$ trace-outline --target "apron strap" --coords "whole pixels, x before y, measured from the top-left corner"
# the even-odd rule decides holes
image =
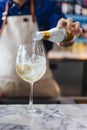
[[[6,24],[7,24],[7,17],[9,5],[8,4],[8,0],[7,0],[4,13],[3,14],[2,19],[3,21],[2,26],[0,30],[0,37],[2,33]],[[32,17],[32,21],[35,22],[36,21],[35,12],[34,0],[31,0],[30,3],[30,10]]]
[[[8,0],[7,0],[5,8],[5,10],[2,15],[2,19],[3,21],[2,26],[0,30],[0,37],[2,33],[6,24],[7,24],[7,20],[8,8],[9,8],[8,5]]]
[[[30,10],[32,17],[32,21],[35,22],[36,21],[35,17],[36,19],[35,14],[35,7],[34,0],[30,0]]]

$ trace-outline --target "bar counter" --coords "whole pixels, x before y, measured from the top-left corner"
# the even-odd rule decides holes
[[[28,111],[29,106],[27,105],[0,105],[0,130],[87,130],[87,105],[83,104],[83,105],[70,104],[66,105],[55,104],[52,104],[48,105],[34,105],[34,107],[38,107],[42,109],[43,111],[43,116],[37,117],[33,117],[29,116]]]

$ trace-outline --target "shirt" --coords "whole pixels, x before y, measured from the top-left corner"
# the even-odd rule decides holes
[[[61,12],[61,8],[58,5],[58,4],[57,0],[56,1],[54,0],[35,0],[35,13],[38,25],[40,31],[45,30],[47,30],[56,26],[59,19],[63,17],[64,19],[65,17],[65,15]],[[30,6],[30,0],[26,0],[26,2],[21,6],[20,7],[16,5],[17,4],[12,1],[13,0],[8,0],[9,7],[8,12],[8,16],[14,16],[25,15],[29,15],[30,13],[30,9],[29,4]],[[2,25],[2,19],[1,21],[2,15],[2,14],[5,10],[6,0],[0,0],[0,29]],[[50,42],[47,46],[48,46],[49,49],[51,45],[50,46]]]

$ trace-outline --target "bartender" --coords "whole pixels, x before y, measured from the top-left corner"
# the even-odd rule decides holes
[[[56,26],[59,28],[65,27],[69,35],[80,35],[82,31],[80,27],[80,23],[79,22],[73,23],[73,20],[70,18],[66,19],[64,15],[58,5],[56,1],[42,0],[0,0],[0,34],[1,38],[0,45],[0,89],[1,95],[14,97],[15,96],[29,96],[29,84],[20,79],[17,75],[15,69],[15,62],[18,45],[24,42],[27,43],[25,42],[31,43],[32,33],[38,30],[43,31],[43,30],[47,30]],[[48,65],[47,71],[43,78],[36,83],[34,87],[34,96],[37,97],[56,97],[60,95],[60,87],[56,81],[55,81],[51,72],[49,68],[49,62]],[[45,42],[44,45],[46,49],[46,53],[47,52],[52,48],[53,43],[49,42]],[[73,41],[72,39],[69,39],[67,46],[72,45]],[[58,45],[65,46],[63,41],[63,43],[58,43]],[[31,38],[26,38],[29,37]]]

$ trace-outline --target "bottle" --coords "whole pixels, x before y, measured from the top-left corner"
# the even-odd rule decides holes
[[[74,36],[70,34],[68,34],[65,28],[58,29],[56,26],[55,28],[49,29],[51,30],[43,31],[39,31],[34,33],[33,36],[33,40],[48,40],[54,43],[58,43],[59,42],[60,43],[64,41],[68,41],[72,39],[73,39]]]

